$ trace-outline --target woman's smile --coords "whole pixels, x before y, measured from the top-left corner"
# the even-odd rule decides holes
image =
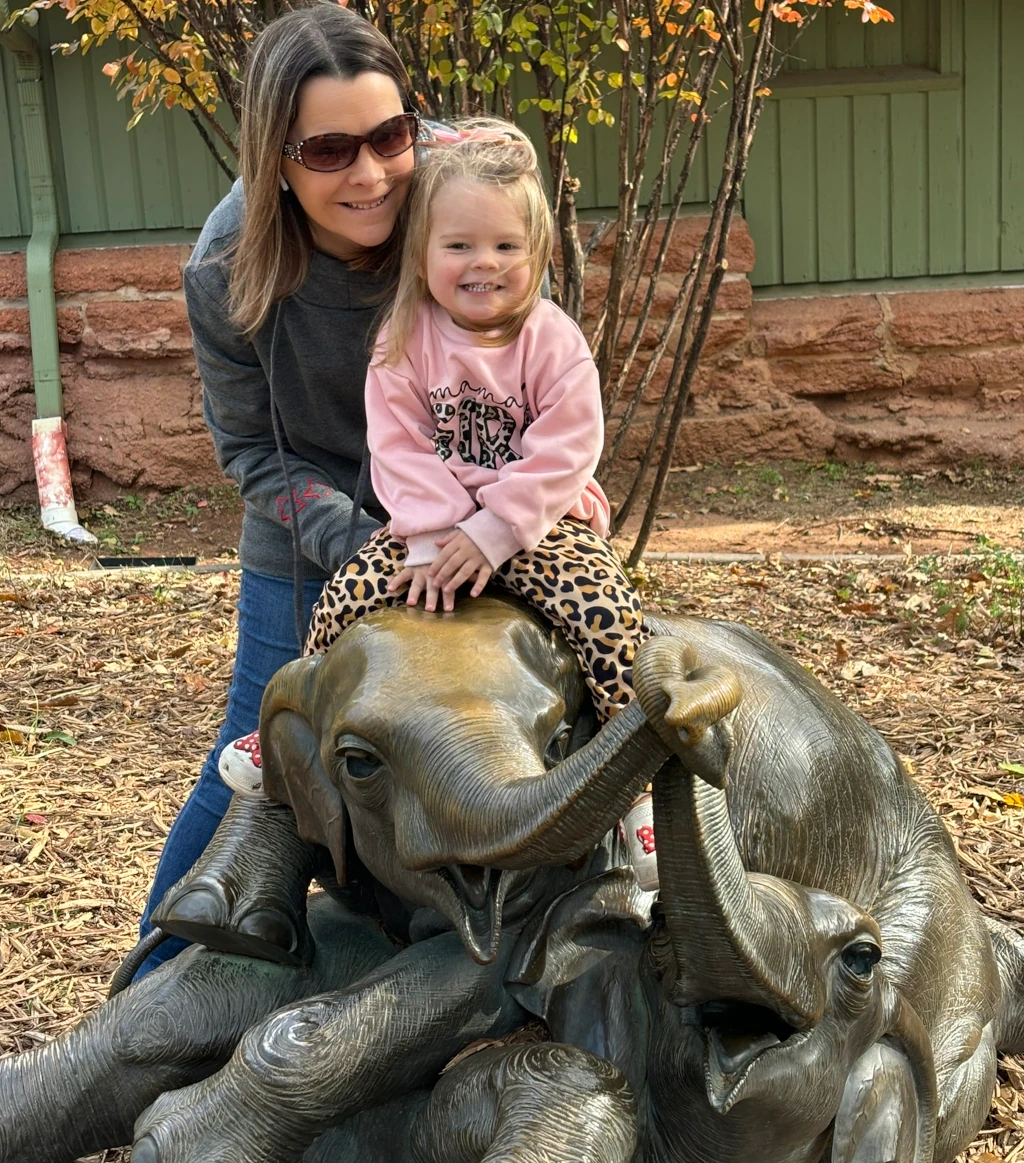
[[[414,167],[415,151],[411,148],[393,157],[381,157],[365,142],[350,165],[340,170],[327,172],[312,171],[287,158],[282,164],[282,171],[303,208],[318,249],[347,260],[383,244],[391,236]],[[297,141],[323,134],[340,133],[362,136],[403,111],[402,97],[393,79],[379,72],[363,72],[354,77],[316,76],[306,82],[300,92],[298,115],[289,130],[289,140]]]

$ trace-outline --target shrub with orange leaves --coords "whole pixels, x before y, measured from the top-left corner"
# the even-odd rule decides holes
[[[584,277],[589,256],[614,228],[607,288],[590,337],[605,388],[610,437],[604,470],[611,471],[654,381],[659,383],[660,400],[637,476],[615,518],[620,528],[638,502],[646,506],[641,530],[630,559],[635,564],[651,528],[726,264],[725,250],[759,117],[796,33],[837,0],[347,0],[387,36],[407,64],[422,112],[436,118],[485,111],[511,118],[535,110],[541,122],[561,251],[560,269],[552,271],[553,293],[572,317],[582,320]],[[232,174],[236,156],[232,136],[247,45],[265,24],[297,0],[33,0],[11,18],[32,21],[40,9],[63,8],[74,34],[58,50],[83,53],[114,39],[128,51],[102,68],[134,108],[128,127],[159,105],[184,108],[225,171]],[[728,121],[721,156],[706,159],[718,179],[707,230],[667,314],[652,318],[655,294],[695,160],[709,149],[705,129],[715,115]],[[581,119],[608,132],[607,148],[617,154],[618,203],[611,218],[592,229],[584,247],[575,205],[580,182],[574,166]],[[844,8],[867,23],[892,22],[892,14],[871,0],[843,0]],[[653,489],[646,490],[647,470],[658,466]]]

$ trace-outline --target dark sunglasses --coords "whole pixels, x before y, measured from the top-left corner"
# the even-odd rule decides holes
[[[417,114],[409,112],[388,119],[363,136],[340,133],[329,133],[308,138],[294,144],[286,143],[283,148],[283,155],[310,170],[318,172],[335,172],[349,167],[356,159],[363,144],[368,144],[380,157],[389,158],[399,156],[413,146],[418,137],[419,121]]]

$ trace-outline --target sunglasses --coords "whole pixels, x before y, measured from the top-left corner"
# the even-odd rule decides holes
[[[331,133],[314,136],[293,144],[286,143],[283,148],[283,155],[314,172],[336,172],[351,166],[356,159],[363,144],[368,144],[375,153],[384,158],[396,157],[410,149],[416,142],[419,131],[419,119],[417,114],[409,112],[387,119],[364,136],[341,133]]]

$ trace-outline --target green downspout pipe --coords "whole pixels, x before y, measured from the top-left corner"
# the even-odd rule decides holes
[[[95,541],[94,537],[81,527],[74,506],[66,448],[66,432],[64,424],[53,263],[59,232],[58,213],[45,104],[39,46],[24,28],[16,26],[0,31],[0,42],[15,58],[30,194],[32,233],[26,249],[26,270],[36,413],[32,441],[42,520],[45,528],[74,541]],[[0,0],[0,29],[9,18],[8,0]]]

